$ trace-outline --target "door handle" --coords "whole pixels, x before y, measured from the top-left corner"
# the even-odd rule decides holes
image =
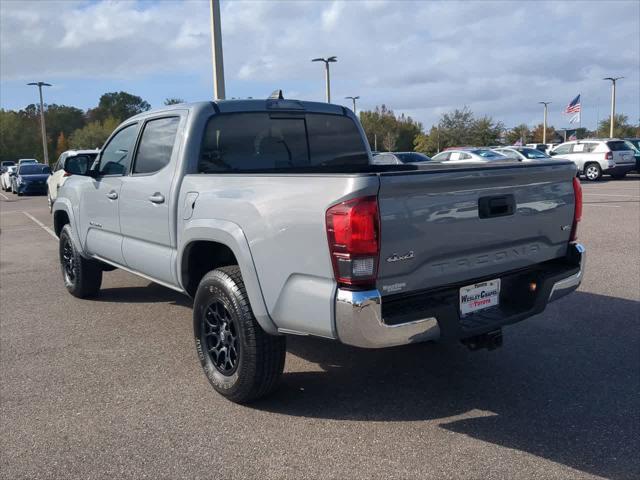
[[[164,196],[161,193],[157,192],[155,193],[149,197],[149,199],[152,203],[159,204],[163,203],[165,200]]]
[[[106,194],[106,195],[109,199],[114,200],[118,198],[118,194],[117,192],[113,190]]]

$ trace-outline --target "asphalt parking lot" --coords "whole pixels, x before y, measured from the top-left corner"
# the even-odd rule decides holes
[[[379,351],[357,350],[324,340],[289,338],[285,375],[277,394],[250,406],[238,406],[225,400],[210,388],[197,359],[193,343],[190,299],[121,271],[106,273],[99,298],[80,301],[65,292],[58,267],[57,242],[45,228],[51,224],[45,198],[0,194],[0,390],[1,448],[0,477],[9,479],[30,478],[517,478],[640,478],[640,175],[623,180],[583,184],[585,205],[579,236],[588,251],[587,274],[579,291],[549,306],[544,313],[505,330],[504,347],[495,351],[468,352],[462,345],[424,344]]]

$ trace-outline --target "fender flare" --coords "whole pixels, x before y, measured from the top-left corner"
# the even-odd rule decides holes
[[[198,241],[209,241],[223,244],[231,250],[238,262],[252,310],[258,322],[265,332],[274,335],[278,334],[277,326],[275,325],[268,312],[249,245],[243,231],[239,225],[230,221],[210,219],[198,219],[189,221],[181,232],[178,245],[177,270],[176,274],[181,288],[186,292],[186,285],[184,285],[182,270],[183,255],[190,243]]]
[[[82,243],[79,236],[76,217],[70,201],[66,198],[62,197],[58,197],[54,203],[52,213],[53,218],[55,219],[56,212],[64,211],[69,219],[69,225],[71,226],[72,242],[74,243],[74,247],[83,257],[87,257],[82,247]]]

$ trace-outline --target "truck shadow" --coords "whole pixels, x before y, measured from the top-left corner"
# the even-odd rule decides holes
[[[287,415],[354,421],[436,421],[441,428],[508,448],[524,451],[586,472],[611,478],[638,478],[640,474],[640,442],[638,416],[640,409],[640,302],[580,292],[575,293],[548,307],[545,313],[505,330],[505,345],[497,351],[470,352],[460,345],[425,344],[375,351],[354,349],[332,342],[305,338],[289,337],[288,353],[319,365],[320,370],[285,373],[281,387],[274,395],[255,404],[255,408]]]

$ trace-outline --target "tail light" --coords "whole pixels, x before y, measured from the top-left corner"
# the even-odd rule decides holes
[[[359,287],[374,286],[377,276],[379,254],[380,222],[377,198],[372,196],[355,199],[340,203],[329,208],[326,213],[326,226],[330,252],[335,278],[339,285],[349,287]]]
[[[72,174],[66,171],[63,173],[63,177],[68,177],[72,175]]]
[[[578,224],[581,220],[583,208],[583,196],[582,189],[580,181],[577,177],[573,177],[573,184],[575,203],[574,215],[573,220],[570,241],[577,241],[577,232]]]
[[[605,156],[605,160],[613,160],[613,154],[610,150],[609,152],[606,152]]]

